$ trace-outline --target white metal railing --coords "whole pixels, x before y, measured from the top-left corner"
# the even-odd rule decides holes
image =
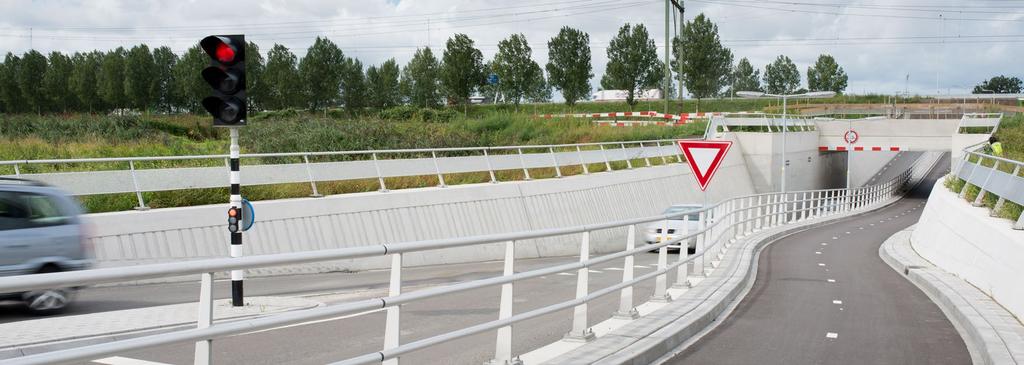
[[[555,168],[556,177],[560,177],[565,166],[582,166],[583,173],[589,173],[588,164],[604,164],[606,170],[613,170],[612,162],[625,161],[628,169],[634,168],[632,160],[643,159],[645,166],[651,166],[650,159],[659,157],[664,164],[670,156],[675,162],[683,161],[674,139],[571,144],[412,149],[242,154],[241,159],[293,158],[300,162],[275,164],[243,163],[241,171],[246,185],[260,185],[290,183],[310,183],[312,196],[320,196],[316,182],[362,179],[376,179],[382,192],[389,191],[384,178],[407,176],[436,176],[441,187],[446,187],[445,174],[488,172],[491,182],[499,182],[494,172],[505,170],[521,170],[527,180],[531,179],[530,169]],[[190,156],[161,156],[0,161],[0,168],[11,165],[15,177],[28,178],[59,187],[77,196],[102,194],[135,193],[140,210],[146,208],[143,192],[225,187],[228,180],[228,155],[194,155]],[[191,161],[198,164],[210,160],[224,160],[224,167],[137,168],[140,163],[167,163],[173,161]],[[111,164],[121,165],[114,169],[70,171],[67,166]],[[61,167],[58,172],[26,173],[24,167],[40,165]],[[311,158],[342,158],[348,161],[311,162]]]
[[[568,336],[586,339],[592,336],[588,323],[586,304],[602,296],[619,293],[621,301],[616,315],[634,319],[633,286],[643,281],[655,279],[654,298],[666,298],[668,275],[675,275],[677,283],[684,283],[689,275],[704,276],[712,261],[722,258],[731,242],[759,231],[807,220],[813,220],[848,212],[872,209],[896,198],[925,175],[935,162],[923,162],[919,159],[911,168],[883,184],[849,189],[834,189],[760,194],[736,197],[699,209],[676,213],[579,226],[477,236],[382,244],[351,248],[203,260],[0,278],[0,292],[19,292],[49,288],[78,286],[186,275],[200,275],[199,322],[196,328],[9,359],[9,364],[47,364],[89,360],[113,354],[170,344],[195,342],[195,364],[209,364],[214,339],[238,334],[377,310],[387,311],[383,350],[344,360],[337,364],[362,364],[395,363],[404,354],[459,338],[497,329],[495,363],[506,363],[514,358],[512,350],[512,324],[565,309],[574,308],[572,327]],[[391,256],[390,292],[387,296],[245,320],[212,324],[214,272],[356,258]],[[400,343],[400,305],[468,290],[496,286],[502,287],[498,319],[407,343]],[[404,293],[402,289],[403,258],[406,253],[504,242],[504,275]],[[513,315],[514,283],[518,281],[577,269],[577,285],[574,299]],[[579,261],[516,273],[512,270],[516,243],[530,238],[578,235],[580,246]],[[622,282],[594,291],[589,290],[588,267],[618,259],[625,259]],[[626,240],[622,251],[591,258],[589,246],[591,232],[626,228]],[[667,221],[697,213],[700,229],[670,239],[667,235]],[[636,247],[637,224],[661,222],[663,235],[660,243]],[[633,256],[658,249],[657,271],[634,277],[632,269]],[[677,262],[668,263],[667,252],[668,246],[681,247]],[[695,240],[696,250],[690,255],[684,246]]]
[[[782,132],[783,126],[788,126],[791,131],[812,131],[817,129],[812,117],[799,115],[788,115],[784,118],[778,114],[756,113],[723,113],[719,115],[712,116],[704,135],[708,137],[708,132],[720,133],[721,132],[730,132],[729,127],[764,127],[769,133]]]
[[[1024,162],[1017,161],[980,152],[981,148],[988,142],[983,142],[966,147],[963,151],[962,158],[953,175],[966,181],[957,195],[962,199],[966,198],[968,190],[971,185],[978,187],[980,191],[971,204],[975,206],[983,206],[986,193],[992,193],[999,197],[992,210],[993,216],[1000,211],[1007,200],[1024,206],[1024,178],[1020,174]],[[1024,214],[1020,214],[1012,228],[1019,230],[1024,230]],[[1008,173],[1000,169],[1000,164],[1013,171]],[[984,166],[985,161],[991,162],[993,166]],[[978,159],[974,163],[970,161],[972,157]]]

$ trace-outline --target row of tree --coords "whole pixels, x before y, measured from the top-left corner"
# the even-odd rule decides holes
[[[532,59],[532,50],[523,34],[514,34],[499,42],[496,56],[486,63],[470,37],[460,33],[449,38],[439,59],[429,47],[418,49],[407,64],[400,67],[394,59],[366,67],[357,58],[347,57],[334,42],[319,36],[301,59],[283,45],[276,44],[263,56],[256,44],[249,42],[246,52],[249,107],[255,110],[302,108],[318,110],[340,105],[355,113],[367,107],[384,108],[405,104],[429,107],[445,104],[467,104],[473,94],[517,105],[523,101],[537,102],[551,100],[552,89],[558,89],[569,105],[590,98],[592,71],[589,34],[566,26],[547,42],[549,61],[543,68]],[[106,52],[97,51],[67,55],[55,51],[46,56],[32,49],[21,57],[8,53],[0,66],[0,110],[7,112],[33,112],[102,111],[132,109],[167,112],[198,111],[209,89],[199,74],[209,61],[197,44],[179,57],[166,46],[151,50],[144,44],[127,49],[119,48]],[[765,68],[763,79],[744,57],[733,67],[733,53],[720,42],[717,26],[702,14],[684,25],[682,35],[674,40],[670,72],[658,58],[656,45],[642,24],[624,24],[607,47],[608,62],[600,83],[602,89],[627,90],[627,103],[636,105],[635,95],[646,89],[660,88],[678,71],[689,93],[697,99],[722,95],[722,90],[763,90],[774,93],[793,92],[800,85],[800,76],[791,60],[783,55]],[[847,77],[831,56],[824,55],[806,72],[810,90],[844,91]],[[494,74],[498,82],[488,82]]]

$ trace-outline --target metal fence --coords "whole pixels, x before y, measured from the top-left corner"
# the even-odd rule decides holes
[[[573,307],[572,326],[568,336],[583,339],[594,336],[588,325],[587,304],[598,298],[619,293],[618,314],[625,318],[635,318],[633,286],[647,280],[655,280],[654,298],[666,298],[669,275],[675,275],[677,284],[686,282],[689,275],[702,276],[712,267],[712,261],[721,259],[733,241],[759,231],[810,220],[817,220],[843,213],[872,209],[891,201],[927,174],[938,159],[920,158],[911,168],[883,184],[849,189],[833,189],[761,194],[736,197],[697,210],[589,225],[467,237],[382,244],[351,248],[181,262],[139,266],[0,278],[0,292],[18,292],[48,288],[88,285],[197,274],[200,280],[199,319],[196,328],[4,360],[11,364],[47,364],[89,360],[113,354],[171,344],[195,342],[195,364],[211,363],[211,349],[216,338],[377,310],[386,310],[385,333],[382,350],[340,361],[336,364],[396,364],[404,354],[471,335],[497,330],[494,355],[495,363],[508,363],[516,357],[512,350],[513,324]],[[214,272],[356,258],[390,256],[390,291],[388,296],[232,322],[212,323]],[[407,343],[399,343],[401,305],[468,290],[501,286],[498,319]],[[504,275],[403,293],[403,255],[413,252],[479,245],[504,242]],[[519,281],[576,270],[577,284],[574,299],[513,315],[514,284]],[[567,236],[579,239],[579,261],[522,272],[514,272],[516,243],[528,239]],[[623,276],[619,284],[590,292],[588,277],[589,267],[618,259],[624,259]],[[625,228],[627,236],[621,251],[590,258],[590,237],[593,232]],[[689,214],[698,214],[699,229],[671,238],[665,236],[669,219],[686,219]],[[633,275],[633,256],[653,250],[658,249],[657,270],[640,276]],[[637,246],[637,225],[659,223],[663,235],[660,243]],[[681,248],[677,261],[669,263],[667,252],[669,246]],[[684,247],[695,240],[696,251],[690,255]]]
[[[784,118],[778,114],[756,113],[723,113],[720,115],[712,116],[708,125],[705,136],[709,131],[716,133],[725,132],[729,132],[731,127],[751,127],[764,128],[768,133],[782,132],[785,125],[789,131],[812,131],[816,130],[816,125],[812,117],[797,115],[788,115]]]
[[[242,175],[244,185],[259,185],[293,183],[310,183],[312,196],[320,196],[316,182],[364,179],[377,179],[380,191],[389,191],[384,178],[411,176],[436,176],[441,187],[446,186],[445,174],[488,172],[491,182],[499,182],[494,172],[505,170],[521,170],[526,180],[531,179],[530,169],[554,168],[556,177],[562,177],[562,169],[568,166],[580,166],[584,173],[589,173],[588,165],[603,164],[606,170],[613,170],[613,162],[625,162],[628,168],[633,168],[633,161],[642,160],[645,166],[651,166],[651,159],[683,161],[675,139],[570,144],[418,149],[242,154]],[[193,156],[164,156],[0,161],[0,168],[8,166],[13,169],[14,177],[28,178],[59,187],[77,196],[124,193],[135,193],[140,209],[146,208],[143,192],[225,187],[228,181],[228,155],[197,155]],[[178,163],[203,165],[216,160],[224,160],[224,166],[157,168],[138,168],[141,163]],[[68,170],[78,167],[80,171],[28,173],[22,171],[28,166],[46,166]],[[266,163],[262,161],[293,159],[299,163]],[[317,162],[316,158],[342,160]]]
[[[1020,205],[1024,206],[1024,178],[1020,174],[1024,162],[1017,161],[991,155],[981,152],[982,148],[987,142],[983,142],[968,147],[963,150],[962,158],[955,172],[954,176],[964,180],[965,184],[958,193],[961,199],[966,198],[968,190],[971,185],[978,187],[980,191],[972,202],[973,206],[984,206],[984,200],[987,193],[995,194],[998,199],[992,210],[992,215],[996,215],[1002,208],[1007,200]],[[1024,230],[1024,214],[1020,214],[1017,218],[1013,228],[1019,230]],[[972,163],[972,158],[977,160]]]

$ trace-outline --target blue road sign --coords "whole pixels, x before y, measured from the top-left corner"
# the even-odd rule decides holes
[[[498,75],[491,73],[493,74],[489,74],[487,80],[488,84],[497,84],[499,81]]]
[[[242,217],[244,221],[242,224],[242,231],[246,231],[250,229],[254,224],[255,218],[254,209],[251,203],[248,200],[244,199],[242,201]]]

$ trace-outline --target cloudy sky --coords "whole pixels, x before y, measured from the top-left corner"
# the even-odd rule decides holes
[[[32,48],[43,52],[101,50],[137,44],[166,45],[180,53],[208,34],[244,33],[265,51],[275,43],[286,45],[301,58],[316,36],[328,36],[349,56],[357,57],[365,64],[376,64],[393,57],[404,65],[417,47],[430,46],[438,50],[452,33],[467,33],[489,59],[495,54],[498,41],[513,33],[524,33],[533,49],[534,58],[542,65],[547,61],[546,43],[563,25],[578,28],[590,33],[596,86],[606,64],[605,47],[622,23],[641,23],[648,27],[660,50],[665,40],[665,0],[288,0],[216,1],[0,0],[0,52],[21,54]],[[973,1],[929,0],[857,1],[821,0],[685,0],[687,21],[703,12],[718,25],[723,44],[731,48],[737,60],[745,56],[760,70],[780,53],[791,57],[803,74],[820,53],[831,53],[850,76],[849,93],[894,93],[909,89],[910,94],[967,93],[975,84],[996,74],[1024,76],[1024,0]]]

